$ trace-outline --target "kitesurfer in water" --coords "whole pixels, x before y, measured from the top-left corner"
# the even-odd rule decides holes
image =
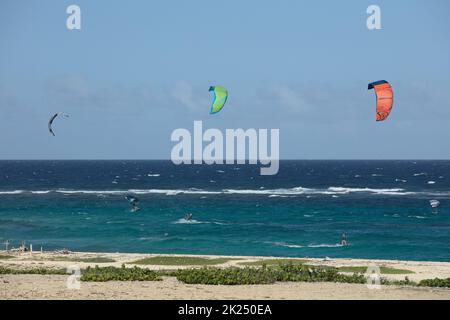
[[[192,221],[192,215],[193,217],[192,213],[187,213],[185,216],[185,220],[188,221]]]
[[[348,241],[347,236],[344,232],[341,237],[341,242],[339,243],[343,246],[348,246]]]
[[[136,212],[140,210],[139,203],[139,199],[137,197],[129,195],[128,194],[125,198],[129,201],[129,203],[131,206],[131,212]]]

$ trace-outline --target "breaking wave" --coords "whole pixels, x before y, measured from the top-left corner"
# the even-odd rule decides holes
[[[279,246],[291,248],[333,248],[344,247],[343,245],[338,243],[334,244],[313,244],[305,245],[291,244],[280,242],[275,242],[274,245]]]
[[[15,190],[13,191],[0,191],[0,195],[5,195],[20,194],[24,192],[23,190]]]
[[[400,188],[369,188],[333,187],[322,189],[296,187],[292,188],[264,189],[235,189],[207,190],[194,188],[182,189],[139,189],[117,190],[79,190],[67,189],[45,190],[32,190],[28,191],[24,190],[6,190],[0,191],[0,195],[32,194],[37,195],[45,195],[51,193],[55,193],[67,195],[75,195],[79,194],[92,195],[116,195],[135,194],[139,195],[154,194],[158,194],[170,196],[183,195],[265,195],[271,197],[289,197],[301,195],[339,195],[356,194],[385,195],[400,196],[409,195],[446,196],[450,195],[450,191],[410,191]]]

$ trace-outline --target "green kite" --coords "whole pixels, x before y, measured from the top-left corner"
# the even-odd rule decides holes
[[[219,86],[211,86],[208,91],[212,91],[214,92],[214,96],[211,107],[210,114],[214,114],[220,111],[224,106],[227,100],[228,96],[228,92],[226,88]]]

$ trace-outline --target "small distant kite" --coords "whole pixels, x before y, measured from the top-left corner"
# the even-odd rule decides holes
[[[210,112],[210,114],[214,114],[220,111],[224,106],[226,102],[228,97],[228,93],[227,89],[221,86],[211,86],[208,91],[213,91],[214,95]]]
[[[50,119],[48,123],[48,129],[50,133],[54,136],[55,136],[55,134],[53,130],[52,125],[54,121],[58,116],[62,116],[68,118],[69,116],[68,114],[62,113],[59,112],[59,113],[54,114]]]
[[[391,85],[387,81],[383,80],[379,81],[368,84],[368,90],[374,89],[376,94],[377,99],[377,103],[376,110],[377,110],[376,117],[376,121],[382,121],[386,120],[390,113],[392,109],[393,103],[393,91]]]
[[[125,197],[128,201],[131,206],[131,212],[136,212],[140,210],[139,203],[139,199],[137,197],[129,195],[125,196]]]

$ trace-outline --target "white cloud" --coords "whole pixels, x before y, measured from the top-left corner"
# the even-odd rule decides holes
[[[205,108],[208,104],[207,93],[206,89],[204,94],[200,94],[195,90],[191,84],[185,81],[181,81],[176,83],[172,92],[172,97],[178,102],[185,106],[191,111],[198,111]]]

